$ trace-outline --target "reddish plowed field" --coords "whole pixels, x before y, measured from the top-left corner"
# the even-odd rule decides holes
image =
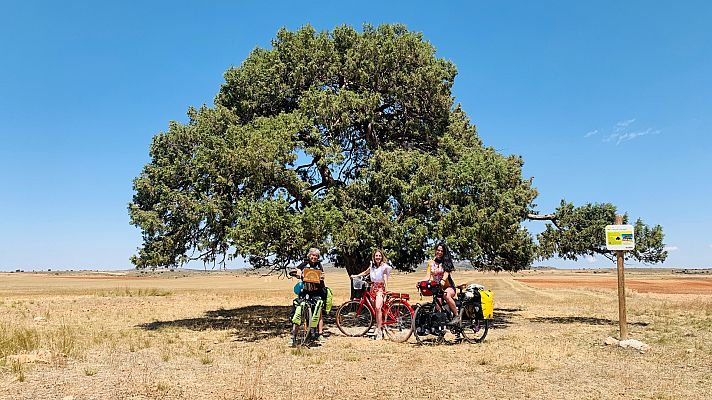
[[[632,290],[642,293],[692,294],[712,294],[712,277],[708,278],[672,279],[625,279],[625,285],[626,289]],[[543,288],[604,288],[617,289],[617,281],[616,277],[596,278],[585,277],[572,279],[563,277],[559,278],[543,277],[529,277],[525,278],[515,278],[515,280],[534,287]]]

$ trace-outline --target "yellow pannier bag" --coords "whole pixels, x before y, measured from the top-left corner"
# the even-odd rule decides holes
[[[333,301],[333,293],[331,289],[327,287],[326,290],[326,303],[325,310],[327,314],[331,312]]]
[[[493,292],[490,290],[480,290],[481,301],[481,305],[484,318],[488,320],[493,319]]]

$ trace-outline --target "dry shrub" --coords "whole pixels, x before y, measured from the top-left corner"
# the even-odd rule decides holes
[[[19,326],[5,322],[0,327],[0,357],[4,358],[9,355],[17,354],[23,351],[28,352],[38,349],[40,344],[40,333],[37,328],[31,327]]]
[[[95,296],[100,297],[142,297],[157,296],[159,297],[173,295],[172,291],[168,290],[161,289],[155,288],[142,288],[132,289],[128,287],[121,288],[117,288],[109,290],[104,290],[95,292]]]
[[[53,354],[60,355],[65,355],[73,357],[79,357],[83,354],[76,328],[63,322],[57,326],[46,325],[38,327],[18,326],[7,323],[3,323],[0,333],[0,357],[16,354],[23,352],[30,352],[41,349],[49,349]]]

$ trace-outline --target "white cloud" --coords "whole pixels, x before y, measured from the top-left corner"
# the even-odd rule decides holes
[[[638,129],[636,130],[631,129],[632,124],[636,123],[636,118],[630,118],[632,119],[622,120],[615,123],[610,133],[600,132],[598,129],[592,130],[584,134],[583,137],[588,138],[602,133],[602,142],[613,142],[616,146],[622,143],[636,139],[645,136],[661,134],[661,130],[650,128],[643,130]]]
[[[615,141],[615,144],[618,145],[623,142],[630,141],[637,138],[644,136],[651,135],[656,135],[662,132],[659,130],[655,130],[648,128],[647,130],[643,131],[614,133],[610,135],[603,139],[604,142],[608,142]]]
[[[590,264],[595,263],[597,261],[596,257],[590,255],[586,255],[585,257],[586,261]]]
[[[664,249],[664,250],[670,252],[679,250],[677,246],[666,246]]]
[[[632,119],[617,122],[614,128],[616,132],[619,132],[624,130],[629,126],[637,120],[634,118]]]
[[[630,132],[623,134],[619,136],[616,144],[621,144],[619,143],[623,142],[635,139],[642,136],[651,135],[655,135],[660,133],[660,130],[653,130],[649,127],[648,129],[644,131],[634,132]]]
[[[712,244],[709,244],[709,247],[712,248]]]

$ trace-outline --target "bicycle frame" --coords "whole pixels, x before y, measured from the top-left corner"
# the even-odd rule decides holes
[[[420,344],[423,343],[422,337],[430,335],[436,336],[435,343],[442,342],[447,331],[452,332],[457,340],[463,339],[470,343],[478,343],[484,340],[489,328],[489,321],[484,319],[476,318],[466,312],[462,320],[453,326],[445,321],[450,320],[453,314],[449,306],[444,298],[445,293],[443,289],[439,287],[432,291],[432,300],[418,307],[413,323],[416,341]],[[468,307],[467,309],[472,310],[473,304],[464,302],[463,286],[456,288],[460,291],[454,299],[463,316],[461,307]]]
[[[354,300],[359,300],[361,305],[366,307],[376,317],[376,299],[369,290],[365,290],[360,298],[354,298]],[[398,299],[403,301],[407,300],[399,297],[394,297],[390,296],[388,291],[384,291],[384,297],[383,304],[381,308],[381,314],[383,326],[387,323],[386,318],[388,307],[392,304],[394,300]],[[362,311],[359,307],[358,313]]]
[[[323,301],[320,296],[311,296],[307,294],[304,296],[299,296],[299,304],[301,316],[298,325],[293,319],[293,334],[292,332],[293,341],[296,345],[309,346],[318,336],[317,328],[318,322],[321,317],[321,307],[323,307]]]
[[[308,292],[304,291],[299,294],[297,299],[299,303],[297,307],[299,308],[300,316],[299,321],[292,320],[292,345],[308,346],[319,337],[318,326],[322,319],[322,307],[325,307],[325,299],[318,295],[313,295]],[[323,281],[323,275],[322,271],[305,268],[305,272],[312,277],[302,276],[302,282],[311,283]],[[288,273],[289,277],[298,277],[295,270]]]
[[[346,336],[363,336],[372,328],[376,312],[376,297],[366,287],[361,295],[342,304],[337,311],[337,326]],[[397,342],[407,341],[412,332],[412,319],[414,312],[408,301],[410,295],[385,291],[383,304],[381,308],[381,325],[391,339]],[[348,316],[346,324],[342,325],[342,316]],[[345,314],[342,310],[346,310]]]

